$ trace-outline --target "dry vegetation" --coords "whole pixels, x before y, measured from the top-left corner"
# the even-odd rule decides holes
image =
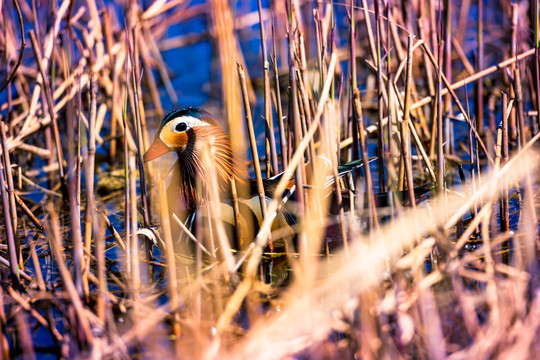
[[[0,3],[0,98],[1,134],[0,357],[29,359],[45,356],[72,358],[314,358],[529,359],[540,353],[540,282],[538,228],[538,153],[540,91],[538,1],[411,0],[331,2],[271,1],[268,10],[242,1],[234,10],[223,0],[194,5],[182,0],[158,0],[143,7],[137,2],[122,2],[9,0]],[[284,171],[252,242],[241,250],[230,248],[220,220],[216,191],[209,191],[207,231],[188,235],[177,226],[177,213],[170,218],[164,184],[169,163],[158,170],[140,160],[164,112],[163,99],[177,104],[171,65],[165,62],[162,51],[208,40],[213,46],[221,92],[212,106],[223,127],[231,130],[232,145],[240,154],[256,153],[256,137],[263,153],[253,170],[257,179]],[[272,221],[289,197],[285,187],[293,177],[296,190],[286,206],[296,214],[295,236],[283,254],[270,245],[282,238],[281,228],[270,231]],[[198,17],[208,25],[199,31],[170,38],[168,27]],[[339,179],[337,165],[377,156],[370,166]],[[265,40],[254,54],[242,53],[238,33]],[[253,133],[251,106],[260,111],[265,135]],[[317,166],[308,185],[305,174],[321,155],[327,159],[326,172]],[[254,68],[247,57],[258,59]]]

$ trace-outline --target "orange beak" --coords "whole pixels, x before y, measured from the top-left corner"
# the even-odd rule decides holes
[[[161,140],[157,135],[152,144],[148,150],[144,155],[143,159],[145,163],[149,161],[153,160],[169,152],[170,151]]]

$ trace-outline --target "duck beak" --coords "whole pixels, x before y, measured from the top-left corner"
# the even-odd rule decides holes
[[[148,150],[144,155],[143,159],[145,163],[149,161],[153,160],[169,152],[170,151],[161,140],[157,135],[152,144]]]

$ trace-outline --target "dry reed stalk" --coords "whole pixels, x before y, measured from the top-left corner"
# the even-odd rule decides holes
[[[132,260],[130,278],[130,293],[133,301],[132,306],[132,319],[136,322],[142,315],[140,303],[141,293],[141,274],[139,254],[138,220],[137,203],[136,170],[136,153],[130,153],[128,163],[128,172],[130,197],[128,203],[126,203],[126,208],[131,208],[127,210],[131,212],[130,217],[131,237],[130,241],[131,251],[131,262]]]
[[[298,89],[295,56],[296,58],[295,43],[295,39],[296,27],[299,26],[296,22],[297,18],[293,16],[293,5],[291,0],[287,3],[289,8],[288,15],[288,38],[289,52],[288,56],[289,74],[289,123],[291,124],[289,129],[292,133],[293,141],[289,143],[290,147],[290,151],[297,151],[303,135],[304,135],[304,139],[308,138],[308,148],[311,143],[311,138],[307,136],[307,131],[303,134],[299,108]],[[295,168],[296,172],[295,184],[297,191],[297,210],[296,214],[298,219],[306,219],[306,192],[303,185],[306,184],[304,159],[303,158],[298,167]],[[303,224],[301,223],[297,241],[300,254],[300,258],[306,266],[307,252],[308,248],[306,235],[303,229]],[[324,72],[321,67],[320,72],[321,77]]]
[[[339,225],[341,238],[343,242],[344,250],[347,257],[349,238],[347,234],[344,206],[342,194],[341,180],[340,180],[337,169],[338,165],[338,159],[339,149],[336,143],[337,143],[337,136],[332,136],[336,127],[339,128],[339,122],[329,116],[327,116],[323,125],[323,130],[327,137],[328,148],[326,152],[331,162],[331,173],[333,177],[336,200],[336,205],[338,209]],[[317,196],[315,193],[311,202],[318,203],[321,195]],[[317,175],[315,165],[314,163],[313,171],[314,175]],[[306,229],[310,229],[313,227],[306,224]],[[321,191],[316,185],[315,190]],[[338,148],[338,152],[332,150]]]
[[[0,172],[0,191],[1,193],[5,225],[5,229],[8,247],[9,265],[11,273],[11,279],[13,287],[17,290],[20,288],[20,279],[18,261],[18,257],[19,249],[16,244],[15,234],[11,217],[10,203],[8,196],[8,191],[4,177],[4,172],[8,173],[11,169],[6,169],[5,165],[6,163],[5,158],[9,156],[7,151],[5,143],[1,140],[2,148],[2,160],[0,163],[1,167]],[[0,124],[3,128],[3,123]]]
[[[92,80],[90,88],[91,94],[90,112],[88,126],[88,137],[86,163],[85,169],[86,191],[85,227],[84,240],[84,249],[87,254],[91,253],[92,242],[93,224],[95,217],[95,206],[94,183],[95,162],[96,142],[97,95],[97,80],[95,76]],[[85,264],[86,265],[82,273],[85,298],[87,299],[89,290],[87,277],[90,270],[89,266],[90,262],[88,257],[86,257]]]
[[[235,277],[235,263],[228,237],[223,224],[221,206],[221,200],[219,196],[219,186],[215,162],[211,159],[215,159],[215,154],[210,147],[203,151],[202,161],[205,165],[205,168],[209,169],[208,188],[208,206],[210,214],[209,220],[211,219],[214,223],[220,250],[223,256],[224,262],[228,272],[223,274],[227,283],[230,279]],[[266,217],[266,213],[262,211],[262,218]],[[219,294],[221,298],[224,294]],[[262,201],[266,201],[264,197]],[[244,89],[244,83],[242,87]]]
[[[47,290],[44,279],[42,274],[41,267],[35,247],[34,241],[35,240],[39,239],[39,233],[34,237],[33,241],[30,237],[27,242],[29,246],[30,250],[30,255],[32,259],[32,262],[34,266],[35,276],[37,280],[39,290],[44,292]]]
[[[126,248],[126,269],[127,277],[131,279],[132,277],[132,259],[133,255],[132,250],[133,247],[131,243],[132,239],[131,232],[136,230],[131,229],[132,220],[131,222],[130,200],[131,194],[129,176],[129,158],[130,150],[128,146],[127,136],[124,136],[123,146],[124,148],[123,160],[124,164],[124,199],[125,203],[124,210],[124,228]],[[124,89],[124,104],[122,115],[122,122],[124,130],[124,134],[127,134],[127,97],[128,99],[127,89]],[[127,83],[127,78],[128,74],[127,69],[127,58],[126,60],[125,67],[126,85]]]
[[[280,87],[279,74],[276,51],[276,37],[274,29],[274,17],[272,20],[272,31],[273,49],[273,53],[271,58],[272,62],[272,66],[274,70],[275,86],[275,97],[276,99],[275,104],[276,112],[278,119],[279,132],[280,136],[281,159],[282,169],[286,169],[288,162],[288,153],[287,149],[288,147],[285,132],[283,114],[283,110],[281,100],[281,94]]]
[[[530,56],[534,55],[536,49],[532,48],[524,52],[490,67],[476,73],[464,79],[458,81],[452,84],[448,84],[445,89],[442,90],[442,95],[446,95],[449,91],[458,89],[468,84],[495,72],[496,71],[503,69],[509,66]],[[427,96],[411,105],[411,110],[413,110],[430,103],[433,99],[433,96]],[[429,52],[425,52],[428,57]]]
[[[59,175],[63,186],[62,190],[65,195],[65,191],[66,181],[64,171],[64,158],[60,140],[60,135],[59,133],[57,119],[55,115],[52,94],[51,95],[52,89],[46,75],[46,68],[42,65],[44,61],[41,51],[34,32],[31,30],[29,34],[38,67],[42,81],[42,87],[47,103],[47,109],[51,119],[55,143],[57,158],[59,165]]]
[[[213,256],[204,246],[201,241],[196,238],[193,234],[186,226],[178,217],[177,215],[173,213],[172,217],[186,235],[204,252],[209,256]]]
[[[156,61],[158,70],[161,78],[164,83],[168,96],[172,103],[175,108],[178,107],[178,98],[174,89],[172,82],[168,73],[166,64],[162,56],[156,41],[152,33],[148,28],[148,25],[145,23],[141,23],[142,28],[141,29],[144,38],[148,46],[150,51],[154,57]]]
[[[15,325],[17,332],[17,338],[20,339],[20,344],[18,344],[19,349],[22,353],[23,358],[28,359],[35,359],[34,347],[31,335],[30,334],[29,326],[27,317],[24,312],[20,311],[15,313]]]
[[[25,41],[24,30],[24,26],[20,6],[18,0],[14,0],[14,4],[16,9],[20,33],[21,43],[17,61],[15,65],[11,70],[10,74],[7,78],[4,84],[0,87],[0,93],[2,93],[4,89],[6,89],[12,81],[17,73],[17,71],[22,61],[26,44]],[[7,19],[4,15],[4,21]],[[7,90],[10,91],[10,89]]]
[[[508,129],[508,121],[511,111],[512,104],[508,105],[507,95],[503,92],[502,101],[502,105],[503,112],[501,128],[502,132],[502,162],[503,166],[508,160],[509,156]],[[501,231],[505,232],[510,230],[509,225],[509,197],[508,190],[509,190],[507,181],[504,178],[505,184],[503,190],[503,194],[501,202],[502,206],[500,210],[501,217],[500,221]]]
[[[492,165],[494,162],[490,153],[487,149],[483,141],[475,128],[472,124],[467,112],[466,112],[446,77],[442,72],[437,64],[433,55],[425,43],[422,46],[433,64],[440,75],[441,84],[441,88],[439,92],[440,96],[444,95],[442,89],[442,82],[446,87],[451,95],[460,112],[463,116],[466,121],[473,130],[475,137],[489,161]],[[414,106],[412,104],[411,108]]]
[[[358,115],[358,118],[361,152],[364,165],[365,187],[368,207],[368,215],[370,223],[370,229],[374,228],[378,230],[378,219],[376,206],[375,202],[374,191],[369,163],[367,144],[364,129],[360,96],[358,89],[353,89],[353,98],[355,111]]]
[[[93,223],[94,241],[95,245],[96,269],[98,280],[98,295],[96,301],[96,314],[97,316],[103,324],[107,323],[111,309],[110,308],[109,293],[106,274],[105,251],[105,245],[106,245],[104,233],[105,233],[105,221],[94,212]]]
[[[266,146],[268,150],[266,155],[267,159],[267,177],[271,176],[278,173],[278,168],[277,153],[271,109],[269,70],[268,52],[266,45],[266,38],[264,29],[264,25],[262,17],[262,10],[261,1],[258,0],[258,8],[261,39],[261,47],[263,58],[264,84],[264,114],[266,126],[266,130],[265,134],[266,140]],[[272,167],[272,171],[270,171],[270,163]]]
[[[474,75],[476,71],[474,67],[469,60],[461,44],[457,41],[456,37],[452,37],[452,45],[455,52],[461,61],[468,75],[469,76]]]
[[[356,21],[354,15],[355,11],[354,6],[354,1],[352,0],[350,2],[350,33],[349,38],[350,54],[351,88],[352,93],[357,87],[356,55]],[[360,126],[359,125],[359,115],[353,105],[352,118],[352,133],[353,131],[352,140],[353,147],[352,149],[353,161],[360,158],[359,150],[360,146],[359,141],[359,136],[358,134]],[[354,93],[352,96],[354,97]]]
[[[141,196],[143,224],[146,229],[150,224],[149,203],[146,185],[145,171],[142,160],[142,149],[148,148],[149,144],[143,102],[139,99],[139,95],[142,78],[139,68],[139,62],[134,60],[140,58],[138,48],[139,40],[138,33],[135,26],[132,30],[132,42],[130,38],[130,33],[126,30],[125,34],[131,73],[131,86],[130,88],[127,73],[126,76],[126,86],[129,90],[129,93],[133,95],[134,101],[132,105],[132,110],[135,114],[134,118],[134,122],[137,150],[135,154],[138,173],[139,173],[139,189]],[[134,196],[132,200],[134,203],[132,206],[132,218],[134,222],[134,229],[137,229],[136,188],[135,182],[132,189]],[[144,245],[146,258],[149,262],[152,258],[152,245],[149,238],[145,238]],[[149,265],[147,273],[152,274],[152,269]],[[137,238],[134,242],[138,244]],[[134,167],[131,171],[136,171]],[[133,43],[134,49],[132,48]]]
[[[19,261],[19,267],[23,268],[21,259],[22,259],[20,251],[20,242],[18,234],[16,202],[17,195],[15,193],[13,179],[13,175],[11,162],[9,153],[3,149],[6,149],[6,136],[4,124],[3,122],[0,122],[0,140],[2,143],[2,155],[3,167],[5,170],[5,177],[7,181],[6,186],[9,202],[10,207],[9,208],[12,225],[13,234],[15,237],[16,244],[19,249],[17,252],[17,254]]]
[[[124,253],[127,251],[125,242],[124,242],[119,234],[111,223],[109,219],[106,214],[102,213],[99,214],[101,214],[101,218],[104,222],[109,231],[113,236],[115,240],[118,244],[121,249]]]
[[[399,151],[395,145],[393,134],[394,123],[398,124],[395,97],[392,92],[394,75],[392,72],[392,59],[393,59],[391,50],[394,46],[391,42],[391,33],[389,21],[392,15],[390,3],[386,3],[386,29],[382,28],[386,31],[385,50],[386,48],[386,74],[387,80],[386,84],[387,102],[387,130],[386,135],[388,139],[385,155],[387,162],[388,172],[391,176],[387,176],[387,183],[389,188],[392,189],[394,183],[392,178],[392,174],[395,173],[394,167],[396,158],[399,158]],[[400,130],[396,129],[396,133]]]
[[[329,304],[332,309],[340,309],[351,297],[343,296],[343,292],[335,289],[348,288],[352,297],[365,292],[380,281],[379,274],[385,270],[385,258],[379,254],[390,248],[392,256],[401,254],[400,248],[406,243],[411,243],[441,224],[450,224],[445,220],[446,208],[454,215],[461,216],[479,196],[472,199],[449,198],[449,202],[439,199],[431,210],[417,208],[404,216],[396,219],[395,223],[386,227],[378,242],[368,250],[358,244],[351,249],[349,260],[342,262],[333,262],[327,271],[321,271],[322,277],[317,286],[309,291],[290,298],[285,311],[265,321],[251,330],[248,336],[230,352],[224,353],[230,356],[249,357],[258,354],[267,354],[271,347],[273,356],[281,357],[298,352],[314,344],[319,340],[325,339],[331,328]],[[517,159],[525,155],[527,151],[522,151],[510,163],[489,177],[489,182],[478,191],[485,194],[501,186],[500,177],[507,175],[516,180],[526,174],[517,165]],[[408,226],[414,217],[419,218],[430,217],[431,221],[422,223],[417,227]],[[318,323],[317,332],[313,331],[312,321]],[[292,345],[290,341],[291,338],[300,339]],[[358,272],[364,274],[361,279],[357,277]],[[534,141],[538,140],[540,136],[535,136]],[[527,148],[533,143],[529,142]]]
[[[429,26],[429,20],[425,13],[425,7],[422,3],[421,10],[421,14],[418,20],[419,36],[420,41],[430,41]],[[427,56],[427,54],[423,53],[423,59],[424,63],[428,89],[428,93],[431,98],[435,98],[435,83],[433,77],[433,70],[430,62]]]
[[[238,75],[235,69],[235,65],[238,52],[234,32],[233,20],[230,7],[227,1],[221,0],[212,0],[210,15],[212,19],[213,28],[215,35],[219,57],[222,77],[222,86],[221,90],[223,102],[225,105],[228,128],[236,130],[230,133],[231,142],[233,150],[240,154],[244,152],[246,148],[245,135],[244,135],[242,119],[240,92],[237,79]]]
[[[307,89],[304,85],[302,78],[303,78],[301,71],[297,67],[296,72],[296,77],[298,89],[298,99],[300,106],[299,107],[301,120],[302,134],[306,134],[308,124],[311,123],[312,114],[310,101],[309,101]],[[312,141],[308,149],[307,156],[307,160],[310,164],[315,158],[314,142]]]
[[[540,0],[534,0],[532,9],[533,13],[532,17],[533,17],[534,36],[535,52],[534,81],[534,86],[535,90],[537,117],[538,127],[540,130],[540,13]]]
[[[6,332],[3,330],[5,326],[0,327],[0,353],[4,359],[9,359],[9,351],[10,349],[8,341]],[[5,325],[6,321],[5,307],[4,300],[5,298],[3,289],[0,286],[0,324]]]
[[[253,161],[255,175],[256,177],[257,189],[263,220],[267,217],[265,192],[262,180],[262,175],[259,160],[256,140],[255,136],[251,111],[247,89],[245,74],[242,66],[237,62],[237,69],[242,95],[244,106],[246,126],[248,131],[251,152]],[[271,249],[273,245],[270,243]]]
[[[179,309],[180,301],[178,294],[179,294],[177,286],[177,273],[176,262],[174,254],[175,250],[173,244],[169,216],[166,193],[163,182],[158,177],[157,181],[160,198],[162,226],[164,233],[166,254],[165,255],[168,272],[168,285],[170,304],[173,320],[173,332],[175,343],[175,353],[180,354],[180,343],[181,330]]]
[[[484,37],[483,35],[484,27],[483,23],[484,9],[483,1],[478,1],[477,30],[477,35],[478,51],[476,59],[476,69],[481,70],[484,66]],[[484,98],[483,79],[479,79],[476,83],[475,90],[475,94],[476,126],[481,134],[484,132]]]
[[[435,111],[436,115],[436,131],[436,137],[437,141],[436,145],[437,159],[437,188],[440,194],[446,195],[445,170],[445,161],[443,151],[444,138],[443,125],[443,100],[442,89],[443,85],[442,63],[442,28],[439,37],[439,41],[437,45],[437,59],[435,59],[429,51],[425,51],[428,55],[437,72],[436,109]],[[424,49],[427,49],[424,43]]]
[[[518,32],[519,8],[517,3],[512,3],[508,10],[508,14],[511,19],[511,34],[510,55],[513,59],[517,56],[517,52],[518,42],[517,38]],[[512,112],[511,116],[509,120],[509,132],[510,138],[514,143],[517,139],[518,133],[517,134],[516,113],[517,109],[512,108]],[[517,63],[512,63],[510,69],[511,74],[515,77],[516,72],[517,68]],[[516,96],[514,87],[510,87],[509,97],[514,100]],[[507,77],[508,77],[509,73],[506,73]]]
[[[420,139],[417,131],[415,126],[413,122],[411,122],[411,126],[409,128],[421,157],[427,169],[432,181],[435,183],[436,181],[436,177],[435,173],[431,164],[430,158],[428,156]],[[405,110],[404,101],[400,92],[398,91],[397,86],[394,81],[394,93],[398,99],[399,103],[401,109]],[[412,100],[412,94],[411,97]],[[413,50],[414,52],[414,47]],[[409,108],[410,110],[410,105]]]
[[[439,20],[441,23],[441,40],[443,41],[444,51],[443,58],[441,61],[444,65],[442,66],[444,75],[446,76],[449,82],[451,82],[453,77],[452,70],[452,46],[451,44],[452,28],[451,16],[452,10],[451,0],[445,0],[443,4],[444,8],[444,23],[442,20],[441,8],[439,8]],[[446,142],[445,147],[445,154],[454,154],[454,147],[453,124],[450,120],[449,116],[453,115],[453,109],[451,105],[451,97],[447,94],[444,98],[444,112],[449,115],[444,118],[445,123],[444,127]]]
[[[410,141],[409,134],[410,112],[411,92],[412,74],[413,39],[411,34],[409,35],[408,40],[407,68],[406,73],[404,107],[403,120],[401,123],[401,132],[402,156],[405,167],[405,171],[407,180],[407,185],[410,203],[413,209],[417,206],[415,200],[414,189],[413,172],[410,154]]]
[[[385,156],[386,152],[385,135],[383,122],[384,114],[384,104],[383,93],[385,89],[383,81],[383,72],[382,63],[383,59],[382,50],[383,45],[382,42],[382,15],[379,7],[380,5],[378,0],[376,0],[374,4],[375,8],[376,24],[376,52],[374,58],[376,59],[375,63],[377,67],[377,100],[378,118],[377,122],[378,126],[377,139],[378,174],[379,190],[380,194],[386,192],[386,181],[384,180],[390,181],[389,176],[386,180],[385,173]],[[387,104],[387,110],[389,107],[387,102]]]
[[[377,64],[377,51],[373,34],[373,28],[372,30],[371,20],[370,16],[371,16],[369,8],[366,0],[362,0],[362,9],[364,13],[364,18],[366,26],[366,28],[368,36],[370,52],[373,63]]]
[[[152,100],[152,104],[154,105],[155,117],[158,118],[163,118],[164,114],[164,111],[161,103],[161,99],[159,95],[159,91],[157,83],[152,71],[149,70],[152,69],[152,60],[150,55],[150,51],[146,43],[141,36],[139,39],[139,44],[140,52],[143,63],[144,68],[148,70],[143,74],[146,76],[148,87]],[[146,129],[146,122],[144,125]],[[147,131],[145,131],[147,137]],[[146,144],[150,144],[147,141]]]
[[[4,123],[0,121],[0,140],[2,143],[2,158],[3,164],[2,166],[5,171],[5,176],[8,183],[4,183],[6,187],[8,195],[9,203],[9,207],[10,215],[12,223],[12,229],[13,235],[15,239],[15,245],[17,249],[17,257],[19,260],[19,268],[24,270],[23,264],[18,230],[17,223],[17,208],[15,204],[15,199],[19,197],[15,193],[13,185],[13,175],[9,153],[5,151],[6,147],[6,134],[4,126]],[[8,211],[8,208],[4,206],[4,211]]]
[[[525,124],[523,108],[523,94],[521,76],[521,71],[518,65],[514,70],[514,76],[511,88],[515,94],[515,98],[516,106],[514,107],[516,114],[518,129],[519,145],[523,147],[526,143]]]

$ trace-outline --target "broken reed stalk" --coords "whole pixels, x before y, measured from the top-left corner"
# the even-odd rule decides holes
[[[411,92],[412,76],[412,70],[413,40],[412,35],[409,35],[408,40],[407,67],[406,73],[405,90],[404,110],[403,119],[401,123],[401,128],[402,156],[404,164],[410,203],[413,209],[416,207],[416,204],[414,192],[414,186],[413,173],[410,149],[410,139],[409,134],[410,112]]]
[[[265,220],[267,212],[265,192],[262,179],[262,175],[259,160],[256,140],[254,130],[250,104],[247,89],[245,74],[243,66],[237,63],[237,68],[244,106],[246,126],[247,127],[251,151],[256,179],[257,189],[261,209],[262,217]],[[272,244],[270,243],[271,248],[273,248]]]

